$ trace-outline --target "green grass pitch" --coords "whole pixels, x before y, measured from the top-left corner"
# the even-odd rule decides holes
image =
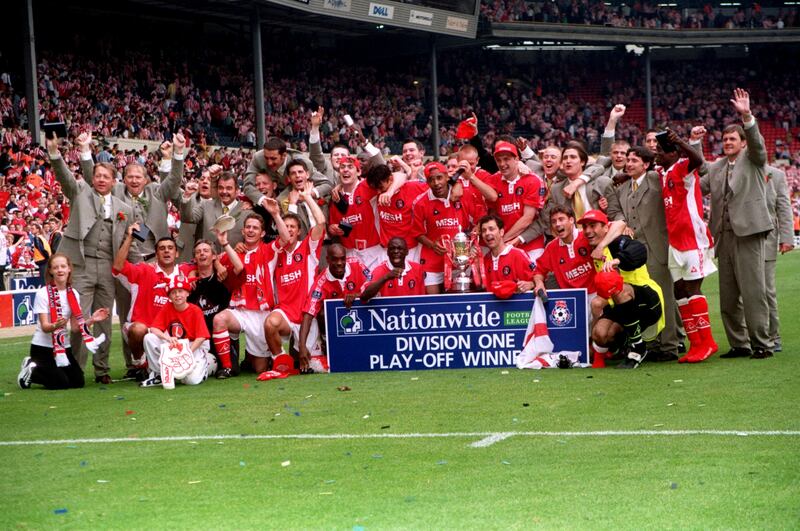
[[[632,372],[606,369],[528,371],[489,369],[305,376],[260,383],[250,376],[169,391],[121,383],[64,392],[20,391],[16,385],[17,368],[29,345],[28,337],[0,340],[1,442],[79,439],[173,437],[177,439],[0,446],[3,469],[0,523],[2,529],[95,528],[234,528],[349,529],[556,528],[575,529],[797,528],[800,524],[800,388],[797,375],[800,370],[800,252],[779,258],[778,279],[784,351],[767,360],[723,360],[716,356],[701,365],[647,364]],[[715,333],[723,353],[727,348],[718,313],[716,275],[706,282]],[[118,377],[122,360],[115,334],[113,359]]]

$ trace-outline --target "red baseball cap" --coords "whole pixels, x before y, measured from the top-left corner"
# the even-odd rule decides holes
[[[446,175],[447,173],[447,169],[442,163],[433,161],[425,165],[423,172],[424,172],[425,179],[429,177],[433,170],[437,170],[442,173]]]
[[[168,294],[177,289],[183,289],[187,291],[191,291],[191,285],[189,281],[184,276],[180,275],[171,280],[168,289]]]
[[[616,271],[604,271],[596,274],[594,278],[594,283],[597,295],[602,298],[607,299],[622,291],[623,283],[622,276]]]
[[[608,219],[605,213],[599,210],[589,210],[579,219],[577,223],[582,225],[587,222],[600,222],[608,225]]]
[[[516,291],[517,287],[516,281],[508,280],[504,280],[502,281],[493,281],[489,286],[489,291],[493,293],[497,297],[501,299],[507,299],[514,295]]]
[[[517,148],[514,144],[504,141],[500,141],[495,144],[494,151],[494,156],[496,156],[500,153],[510,153],[516,157],[520,157],[519,156]]]
[[[345,162],[349,162],[353,164],[358,171],[361,171],[361,163],[359,159],[355,156],[346,156],[341,158],[339,163]]]
[[[282,353],[275,357],[273,361],[273,370],[281,373],[288,374],[297,374],[300,372],[295,369],[294,360],[290,354]]]
[[[475,126],[477,123],[477,119],[472,117],[460,122],[457,128],[456,133],[456,139],[469,139],[473,137],[475,133]]]

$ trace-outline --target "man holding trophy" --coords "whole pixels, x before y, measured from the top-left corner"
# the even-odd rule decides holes
[[[412,232],[421,245],[420,262],[425,273],[425,285],[427,294],[437,294],[450,285],[450,278],[445,278],[445,272],[456,249],[456,239],[460,249],[468,238],[465,234],[477,220],[479,212],[476,204],[467,196],[463,196],[460,201],[451,201],[452,183],[444,165],[438,162],[431,162],[426,165],[423,171],[429,187],[428,191],[420,195],[415,201],[413,207],[413,223]],[[466,285],[461,281],[458,291],[469,291],[468,275]]]

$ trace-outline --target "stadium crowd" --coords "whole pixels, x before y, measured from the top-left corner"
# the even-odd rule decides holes
[[[796,9],[765,9],[757,2],[748,7],[724,8],[707,3],[701,9],[681,8],[670,5],[639,1],[624,2],[614,5],[598,0],[529,1],[525,0],[489,0],[481,3],[480,13],[483,18],[491,22],[532,22],[597,25],[625,28],[666,29],[670,30],[712,28],[727,29],[744,29],[748,28],[779,29],[798,26],[800,22]]]

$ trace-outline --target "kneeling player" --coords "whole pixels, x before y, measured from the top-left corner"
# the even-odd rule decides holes
[[[181,340],[189,340],[194,359],[194,363],[189,373],[180,380],[186,385],[196,385],[203,382],[216,368],[215,358],[209,353],[210,337],[202,311],[199,307],[187,301],[191,285],[185,277],[177,277],[170,282],[168,295],[169,303],[165,304],[154,320],[149,332],[144,338],[144,347],[147,357],[150,374],[148,379],[140,383],[141,388],[162,385],[160,353],[162,345],[166,344],[175,349]]]
[[[406,259],[409,252],[405,239],[398,237],[393,237],[389,241],[386,253],[389,259],[376,267],[372,273],[373,282],[367,286],[361,296],[361,302],[365,303],[377,295],[384,296],[407,296],[422,295],[426,293],[424,284],[425,274],[420,264]]]
[[[534,287],[534,278],[533,274],[534,264],[530,258],[530,254],[515,246],[505,241],[504,220],[496,214],[489,214],[479,219],[478,228],[483,242],[489,250],[483,258],[486,277],[487,289],[493,282],[513,281],[517,284],[516,292],[521,293],[529,291]]]
[[[601,316],[596,320],[592,330],[592,339],[595,343],[607,347],[614,345],[625,348],[629,348],[628,359],[617,368],[637,368],[647,354],[641,332],[652,326],[657,325],[663,314],[661,298],[653,288],[647,285],[635,285],[624,283],[621,274],[614,270],[597,273],[595,277],[595,284],[597,295],[605,299],[611,299],[614,304],[605,305]]]

